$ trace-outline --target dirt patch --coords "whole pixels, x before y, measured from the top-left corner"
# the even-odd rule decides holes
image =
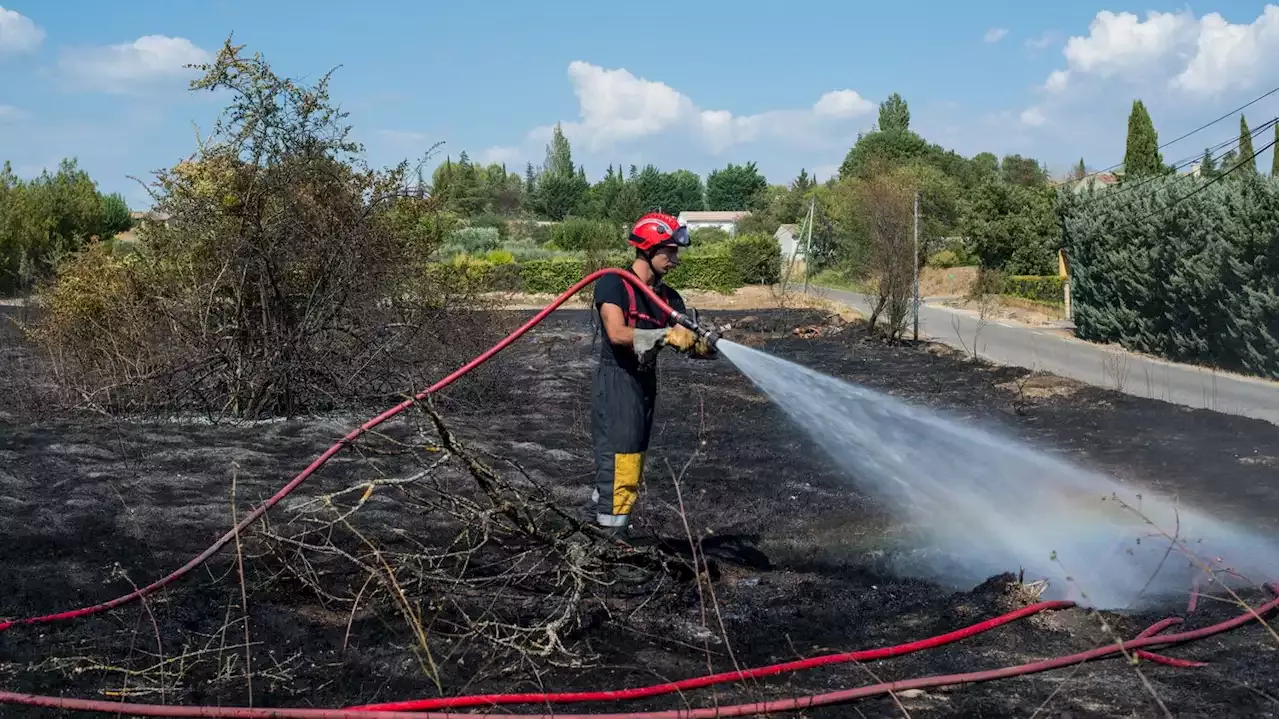
[[[313,590],[258,557],[246,562],[255,705],[334,706],[443,694],[619,688],[838,651],[890,645],[953,630],[1024,604],[1034,596],[1007,575],[976,587],[948,587],[886,572],[886,547],[898,526],[727,363],[686,362],[665,357],[651,460],[636,521],[641,531],[687,547],[686,525],[720,566],[713,612],[703,585],[671,584],[591,602],[563,637],[578,658],[493,663],[494,652],[432,640],[442,690],[429,679],[412,633],[389,602],[358,606],[322,601]],[[0,421],[0,596],[0,616],[23,616],[105,601],[186,561],[230,525],[231,466],[238,467],[238,492],[247,504],[269,495],[345,431],[383,408],[246,426],[55,416],[36,421],[11,393],[3,395],[9,422]],[[814,310],[720,311],[737,336],[780,356],[925,406],[961,412],[1123,479],[1148,482],[1262,531],[1277,531],[1275,468],[1239,458],[1280,456],[1273,424],[1084,387],[1060,394],[1051,379],[877,340]],[[77,621],[0,633],[0,686],[13,690],[96,698],[124,689],[136,700],[229,705],[247,702],[235,552],[224,552],[196,573],[141,604]],[[1164,716],[1155,697],[1177,716],[1276,716],[1277,648],[1262,627],[1252,626],[1168,652],[1209,663],[1195,670],[1109,660],[1029,677],[901,695],[805,712],[805,717],[901,716],[897,702],[914,717],[1027,717]],[[445,414],[456,434],[513,477],[523,472],[573,511],[586,510],[591,468],[588,426],[593,351],[586,312],[559,312],[494,361],[506,393],[461,393]],[[566,711],[621,711],[718,705],[819,693],[886,680],[998,667],[1094,648],[1110,642],[1099,615],[1072,610],[1012,624],[952,646],[861,666],[849,664],[691,693]],[[343,453],[272,514],[272,528],[303,504],[364,480],[400,477],[420,466],[424,438],[410,419],[391,423],[377,453]],[[355,515],[370,540],[399,548],[428,540],[439,528],[380,488]],[[1129,637],[1185,605],[1104,617],[1112,630]],[[1236,612],[1230,602],[1202,600],[1183,628],[1204,626]],[[1023,381],[1046,392],[1018,401],[1007,385]],[[498,592],[490,599],[503,607],[519,607],[531,597]],[[40,365],[29,349],[10,341],[8,355]],[[173,661],[165,684],[155,670],[161,655]],[[58,715],[5,708],[6,718]],[[0,364],[1,382],[18,365]]]
[[[1013,298],[1001,296],[992,296],[981,300],[966,299],[952,299],[940,301],[940,305],[966,312],[972,315],[983,315],[989,320],[1010,320],[1024,325],[1041,327],[1061,324],[1063,319],[1061,311]]]
[[[937,296],[955,297],[967,295],[977,277],[978,267],[957,267],[949,268],[923,267],[919,273],[920,285],[920,293],[922,297]]]

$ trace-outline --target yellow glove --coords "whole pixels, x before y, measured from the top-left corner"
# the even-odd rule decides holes
[[[698,336],[693,332],[682,325],[677,325],[669,329],[664,340],[665,344],[680,352],[689,352],[699,340]]]

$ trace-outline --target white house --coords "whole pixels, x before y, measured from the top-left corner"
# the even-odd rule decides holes
[[[703,228],[712,227],[724,230],[731,235],[735,235],[738,222],[750,212],[747,211],[684,211],[679,214],[678,219],[684,222],[690,232]]]
[[[803,259],[805,254],[804,238],[799,235],[799,226],[795,224],[784,224],[779,226],[774,235],[781,248],[781,255],[784,261],[789,261],[794,257],[798,259]]]

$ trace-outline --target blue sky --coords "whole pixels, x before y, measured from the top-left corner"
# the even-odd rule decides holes
[[[726,163],[755,160],[772,182],[786,182],[804,167],[824,178],[837,167],[857,134],[875,122],[875,105],[896,90],[911,104],[912,126],[927,138],[968,155],[983,151],[1029,154],[1063,171],[1082,155],[1091,168],[1110,166],[1122,158],[1126,117],[1134,96],[1147,102],[1162,138],[1171,139],[1280,85],[1280,13],[1274,4],[1224,0],[1194,8],[1174,2],[1003,2],[795,3],[726,1],[621,3],[563,2],[369,2],[362,6],[321,2],[219,0],[99,2],[91,0],[0,0],[0,156],[26,177],[74,155],[106,191],[122,191],[134,206],[146,205],[146,194],[129,176],[145,177],[194,151],[196,127],[207,130],[218,109],[217,97],[190,94],[181,65],[215,53],[227,35],[263,54],[279,73],[310,78],[339,65],[332,87],[373,164],[390,164],[444,141],[441,157],[465,150],[476,160],[503,160],[516,169],[542,159],[549,126],[563,122],[578,159],[595,178],[612,162],[684,167],[703,174]],[[1169,161],[1232,137],[1238,124],[1225,121],[1165,151]],[[1276,94],[1247,110],[1251,126],[1277,116]]]

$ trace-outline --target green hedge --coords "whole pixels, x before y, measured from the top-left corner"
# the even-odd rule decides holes
[[[766,235],[742,235],[728,243],[730,255],[741,279],[741,284],[758,284],[771,285],[779,282],[781,275],[781,248],[776,238]]]
[[[1016,275],[1005,278],[1003,293],[1031,300],[1061,304],[1064,300],[1063,281],[1059,276],[1020,276]]]
[[[456,256],[451,262],[430,265],[427,269],[428,277],[435,287],[447,292],[511,291],[560,294],[597,267],[630,265],[630,255],[616,251],[572,257],[563,257],[496,263],[465,255]],[[775,283],[780,279],[781,256],[777,241],[771,237],[746,236],[680,257],[680,264],[665,279],[672,288],[709,290],[727,293],[746,284]]]
[[[1212,185],[1191,177],[1172,177],[1144,182],[1131,191],[1107,190],[1060,194],[1058,207],[1071,270],[1072,314],[1078,337],[1094,341],[1117,342],[1126,348],[1177,360],[1275,378],[1277,374],[1277,325],[1278,195],[1276,182],[1250,172],[1237,172]]]

